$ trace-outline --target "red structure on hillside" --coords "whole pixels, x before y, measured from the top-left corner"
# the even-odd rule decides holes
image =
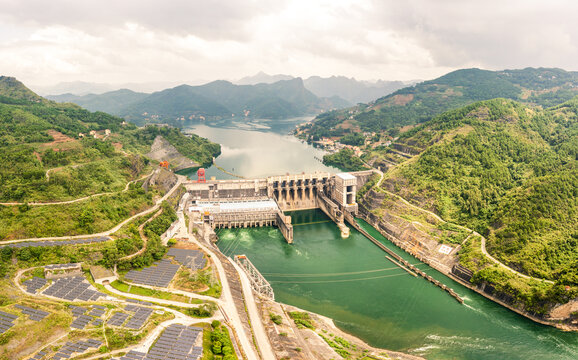
[[[160,168],[161,167],[165,167],[163,168],[169,169],[169,162],[167,161],[163,161],[159,163]]]
[[[205,169],[203,168],[201,168],[197,170],[198,181],[196,182],[201,183],[206,183],[205,173]]]

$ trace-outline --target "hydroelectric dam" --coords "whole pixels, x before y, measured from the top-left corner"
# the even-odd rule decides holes
[[[188,214],[198,230],[203,232],[202,236],[215,238],[214,229],[223,228],[241,228],[263,226],[277,226],[289,244],[293,242],[293,228],[290,218],[284,212],[319,208],[337,224],[343,237],[349,236],[349,229],[345,224],[345,218],[356,216],[358,208],[356,200],[357,189],[364,185],[371,175],[372,170],[356,172],[332,174],[326,172],[306,173],[291,175],[272,176],[264,178],[229,180],[189,181],[183,184],[186,189],[185,204]]]

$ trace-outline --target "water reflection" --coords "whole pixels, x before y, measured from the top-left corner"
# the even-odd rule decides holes
[[[307,120],[305,117],[295,119],[281,120],[272,124],[263,124],[254,119],[254,123],[244,123],[244,129],[234,128],[235,122],[221,122],[209,125],[196,123],[183,126],[186,132],[192,132],[221,144],[222,148],[222,153],[216,160],[217,165],[229,172],[249,178],[293,173],[324,171],[335,173],[338,169],[325,166],[317,158],[322,158],[325,152],[304,143],[288,133],[294,126]],[[218,179],[232,179],[236,177],[224,173],[213,166],[206,171],[207,177],[214,176]],[[195,170],[189,170],[181,172],[195,179]]]

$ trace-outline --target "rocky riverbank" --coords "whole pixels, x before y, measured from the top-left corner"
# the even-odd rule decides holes
[[[469,282],[471,275],[465,276],[455,268],[459,265],[458,254],[462,245],[445,245],[445,249],[442,250],[443,245],[436,236],[436,230],[440,221],[425,213],[417,215],[415,210],[382,192],[370,190],[360,203],[360,217],[368,223],[394,244],[419,260],[481,295],[507,308],[540,324],[552,326],[568,331],[578,331],[578,318],[576,314],[578,310],[578,299],[573,300],[566,304],[553,305],[550,312],[542,317],[527,311],[520,304],[515,302],[511,295],[496,291],[492,284],[486,283],[475,285]],[[423,221],[410,220],[412,216]],[[469,239],[465,238],[462,244]]]
[[[145,155],[152,159],[160,162],[163,161],[167,161],[174,170],[174,171],[178,171],[183,169],[190,168],[199,167],[200,165],[184,156],[172,145],[163,137],[159,135],[155,139],[151,147],[151,151]]]
[[[315,359],[322,360],[347,358],[384,360],[388,359],[411,360],[423,360],[423,358],[399,352],[372,347],[358,338],[339,329],[330,318],[289,305],[271,301],[264,301],[260,303],[261,315],[267,330],[273,348],[278,359]],[[303,319],[295,320],[298,316]]]

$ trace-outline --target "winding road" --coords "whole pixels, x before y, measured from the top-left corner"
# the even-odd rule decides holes
[[[549,283],[549,284],[553,284],[556,282],[549,280],[540,278],[536,278],[519,272],[512,268],[504,264],[489,254],[486,249],[486,238],[477,232],[464,226],[453,223],[448,223],[457,227],[470,233],[468,238],[472,235],[481,237],[481,250],[484,255],[491,261],[510,272],[519,276],[526,279]],[[417,210],[425,213],[433,217],[444,224],[449,222],[446,221],[436,214],[428,210],[419,207],[411,203],[399,195],[386,190],[380,187],[384,178],[384,173],[379,170],[375,169],[374,170],[381,174],[381,178],[373,187],[377,186],[381,191],[386,193],[397,198],[405,204]]]
[[[7,206],[16,206],[21,205],[38,206],[61,205],[74,203],[84,201],[92,198],[97,197],[108,195],[112,195],[128,191],[129,187],[131,183],[137,182],[151,176],[154,172],[154,169],[151,173],[144,176],[140,178],[127,182],[124,189],[120,191],[114,192],[109,192],[99,193],[67,201],[47,202],[1,202],[0,205]],[[55,169],[51,169],[46,172],[48,177],[48,171]]]
[[[123,226],[135,219],[139,217],[150,213],[158,210],[163,201],[169,198],[180,186],[186,178],[186,177],[180,175],[176,175],[178,180],[176,184],[161,198],[156,201],[154,206],[134,215],[118,224],[114,227],[104,232],[98,233],[79,235],[72,236],[54,237],[30,238],[24,239],[20,239],[5,241],[0,242],[0,245],[19,242],[32,241],[62,240],[68,240],[85,238],[105,236],[109,236],[119,230]]]

